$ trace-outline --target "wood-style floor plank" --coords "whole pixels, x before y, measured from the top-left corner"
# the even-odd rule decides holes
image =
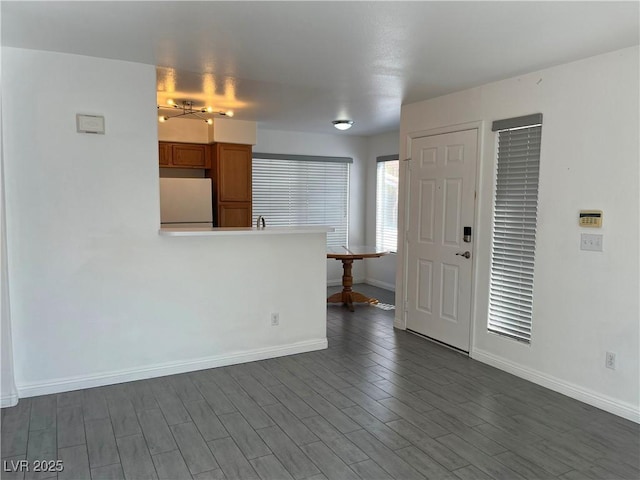
[[[207,471],[217,469],[218,465],[206,443],[193,423],[176,424],[170,427],[176,442],[189,469],[192,474],[196,474]]]
[[[120,462],[116,441],[111,422],[108,418],[105,419],[93,420],[85,421],[85,428],[89,461],[92,468],[106,466]]]
[[[142,433],[117,438],[116,440],[121,461],[122,469],[126,479],[157,480],[157,474],[150,454]]]
[[[258,434],[244,418],[240,413],[236,412],[219,416],[225,428],[234,440],[247,459],[252,459],[271,454],[271,450],[267,446]]]

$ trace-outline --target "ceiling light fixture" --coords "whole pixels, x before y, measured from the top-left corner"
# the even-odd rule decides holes
[[[335,128],[341,130],[347,130],[352,127],[352,126],[354,122],[350,120],[336,120],[332,122],[332,123]]]
[[[158,110],[161,108],[174,108],[182,111],[181,113],[174,115],[159,115],[158,120],[161,122],[165,122],[172,118],[193,115],[211,125],[213,124],[213,120],[209,118],[205,118],[202,114],[211,114],[229,117],[233,117],[234,112],[230,110],[226,111],[216,111],[211,107],[194,107],[194,102],[187,100],[181,102],[181,105],[176,104],[173,100],[169,99],[167,102],[168,106],[166,107],[157,106]]]

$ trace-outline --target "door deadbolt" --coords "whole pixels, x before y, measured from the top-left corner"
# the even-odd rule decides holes
[[[465,226],[463,229],[463,241],[466,243],[470,243],[471,241],[471,232],[472,230],[470,226]]]
[[[471,257],[471,253],[468,251],[464,251],[466,252],[460,253],[460,252],[455,254],[455,255],[460,256],[462,256],[468,259]]]

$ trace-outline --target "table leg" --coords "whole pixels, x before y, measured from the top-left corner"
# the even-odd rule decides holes
[[[343,290],[328,297],[327,302],[330,303],[341,303],[345,306],[352,312],[354,311],[353,303],[356,302],[372,303],[374,304],[379,302],[376,299],[370,298],[358,292],[354,292],[352,289],[353,282],[352,271],[353,259],[342,259],[343,267],[343,275],[342,280]]]

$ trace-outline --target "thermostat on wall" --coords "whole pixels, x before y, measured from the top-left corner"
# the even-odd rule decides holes
[[[77,125],[77,129],[78,133],[82,133],[105,134],[105,129],[104,116],[77,114],[76,117]]]
[[[579,224],[581,227],[602,228],[602,220],[603,212],[599,210],[581,210],[579,214]]]

